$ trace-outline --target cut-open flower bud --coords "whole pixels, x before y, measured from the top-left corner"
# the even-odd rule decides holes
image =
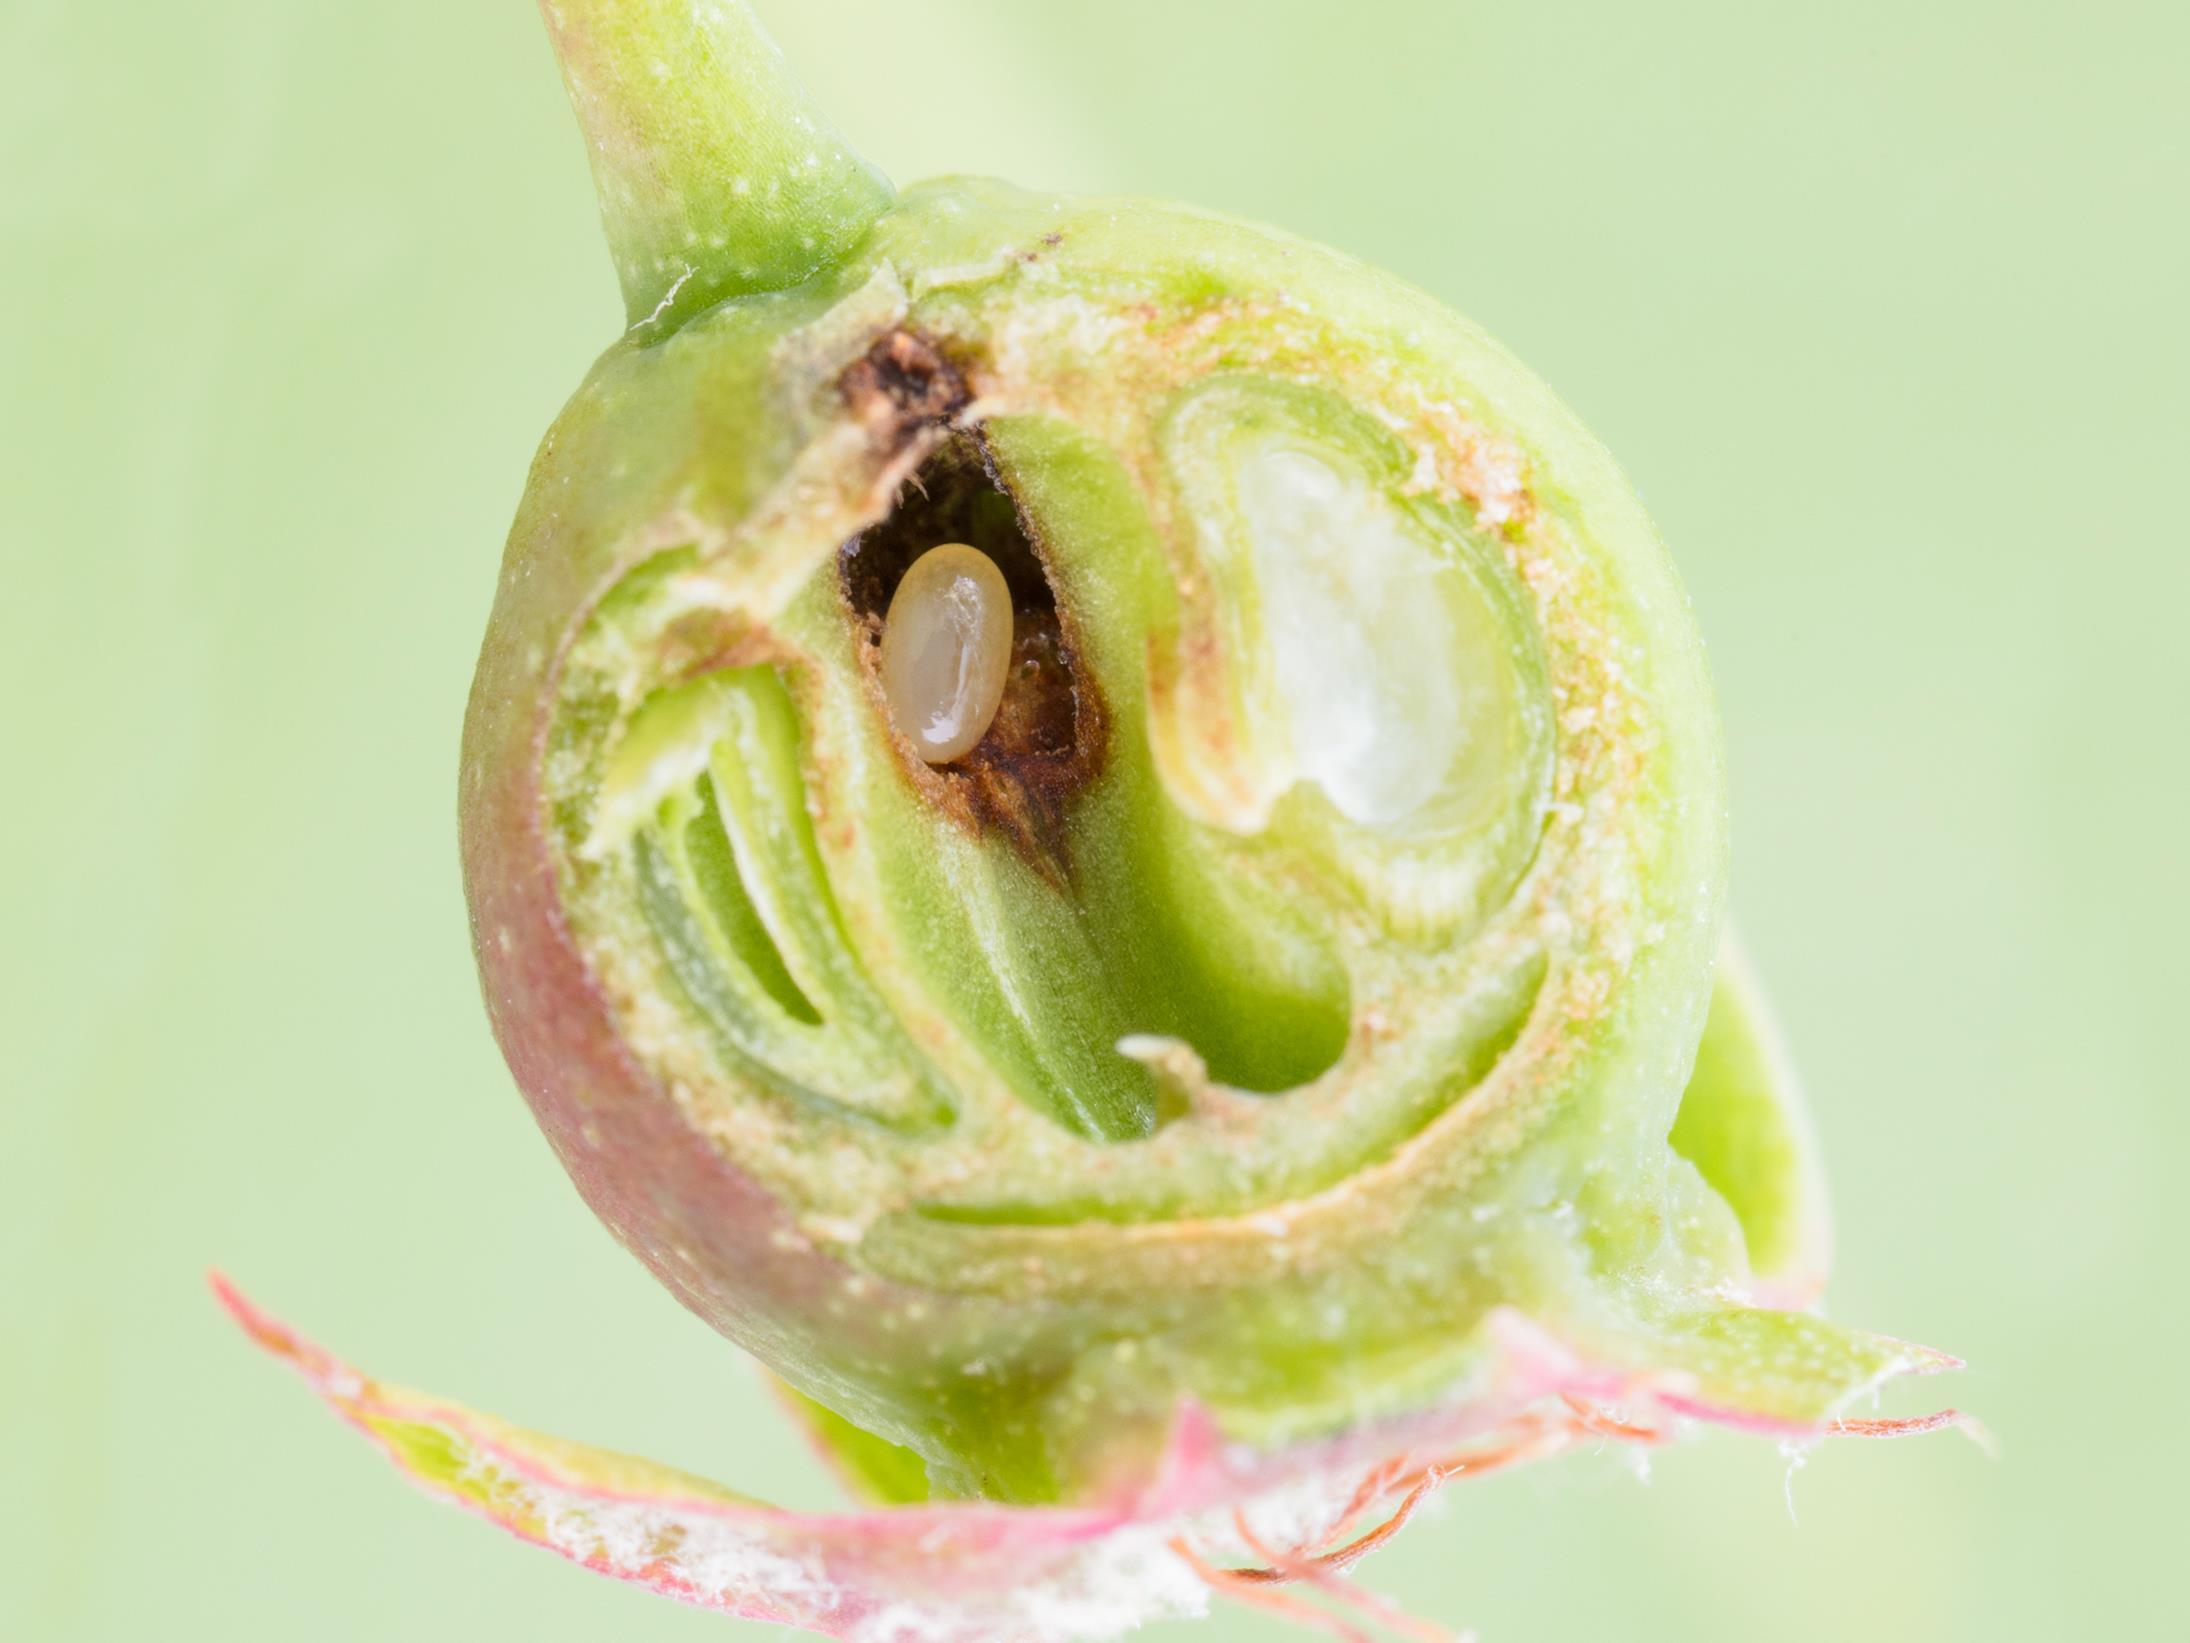
[[[793,89],[741,4],[567,0],[545,9],[587,130],[631,320],[548,434],[512,535],[465,729],[462,847],[474,936],[494,1030],[540,1123],[589,1205],[678,1298],[779,1375],[855,1487],[911,1513],[904,1533],[1025,1536],[1030,1583],[1118,1533],[1160,1583],[1197,1566],[1234,1585],[1319,1571],[1460,1445],[1520,1459],[1574,1430],[1656,1438],[1688,1416],[1796,1435],[1840,1429],[1851,1398],[1939,1357],[1807,1314],[1825,1266],[1825,1214],[1808,1132],[1752,983],[1721,943],[1726,803],[1714,707],[1689,606],[1631,489],[1568,410],[1484,335],[1422,294],[1321,247],[1172,205],[1062,199],[961,179],[889,193]],[[798,1520],[652,1471],[620,1495],[616,1462],[359,1381],[262,1319],[255,1326],[417,1476],[602,1568],[852,1636],[1059,1635],[1105,1629],[1068,1605],[952,1611],[945,1582],[909,1573],[893,1520]],[[723,1598],[767,1553],[872,1589],[821,1604]],[[1286,1500],[1293,1521],[1216,1537],[1215,1519]],[[714,1543],[746,1547],[703,1578],[677,1560]]]

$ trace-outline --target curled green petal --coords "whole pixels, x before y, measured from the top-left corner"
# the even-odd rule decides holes
[[[1711,1009],[1670,1141],[1734,1212],[1742,1231],[1748,1266],[1757,1281],[1789,1306],[1808,1305],[1821,1289],[1830,1255],[1830,1220],[1814,1136],[1793,1070],[1751,966],[1737,944],[1729,938],[1721,957]]]

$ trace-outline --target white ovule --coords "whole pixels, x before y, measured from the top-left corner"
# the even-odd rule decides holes
[[[1412,534],[1377,492],[1300,449],[1274,444],[1251,452],[1235,468],[1236,495],[1252,545],[1266,642],[1286,709],[1297,766],[1349,820],[1368,826],[1403,825],[1446,791],[1470,730],[1459,674],[1464,652],[1451,604],[1451,560]]]

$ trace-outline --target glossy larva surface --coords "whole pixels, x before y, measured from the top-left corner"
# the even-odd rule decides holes
[[[1013,635],[1012,601],[1003,575],[991,559],[971,546],[951,542],[927,551],[906,572],[887,608],[878,664],[882,689],[893,723],[927,764],[946,764],[963,756],[980,741],[996,715],[1008,671]]]

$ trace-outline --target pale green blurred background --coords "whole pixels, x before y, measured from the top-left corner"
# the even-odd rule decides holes
[[[1822,1449],[1795,1476],[1770,1444],[1717,1436],[1657,1457],[1647,1485],[1609,1454],[1461,1487],[1366,1574],[1414,1606],[1490,1640],[2164,1637],[2184,1635],[2183,1088],[2185,472],[2190,463],[2190,24],[2177,3],[1621,4],[1258,0],[761,0],[762,13],[857,142],[895,176],[981,168],[1060,188],[1163,194],[1274,222],[1386,264],[1481,320],[1553,383],[1621,456],[1675,548],[1712,646],[1735,778],[1738,907],[1812,1085],[1843,1225],[1835,1313],[1962,1352],[1973,1367],[1945,1392],[1999,1432],[2000,1460],[1955,1437]],[[226,1328],[201,1288],[210,1263],[371,1368],[526,1420],[810,1502],[822,1487],[733,1352],[675,1306],[591,1221],[529,1122],[485,1030],[464,933],[453,825],[458,716],[505,529],[535,440],[619,319],[580,149],[539,24],[526,0],[7,0],[0,8],[0,549],[2,1258],[0,1635],[28,1640],[698,1639],[763,1633],[589,1577],[419,1497]],[[1196,1636],[1275,1638],[1274,1622],[1231,1611]]]

